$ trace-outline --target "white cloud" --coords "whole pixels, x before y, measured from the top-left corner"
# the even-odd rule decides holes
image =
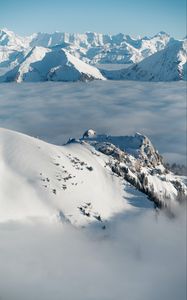
[[[0,126],[19,131],[32,135],[41,137],[51,142],[60,144],[66,141],[70,136],[79,137],[86,129],[91,127],[102,133],[117,134],[131,134],[137,131],[144,133],[150,137],[160,152],[168,158],[181,163],[185,161],[185,115],[186,105],[185,98],[186,88],[184,82],[160,83],[132,82],[124,81],[118,82],[108,81],[106,82],[76,83],[55,83],[51,82],[32,84],[1,84],[0,105]]]
[[[185,299],[186,283],[186,266],[185,221],[185,217],[171,220],[162,215],[157,218],[151,212],[128,218],[119,217],[112,221],[107,230],[97,231],[90,229],[75,229],[67,225],[49,225],[38,223],[34,225],[10,223],[0,225],[1,252],[0,261],[0,299],[5,300],[19,299],[54,300],[66,299],[77,300],[125,300],[154,300],[167,299],[172,300]]]

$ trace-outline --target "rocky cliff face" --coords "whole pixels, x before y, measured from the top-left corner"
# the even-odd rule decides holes
[[[146,136],[137,133],[133,136],[121,136],[121,137],[101,135],[89,137],[83,137],[82,142],[84,143],[88,143],[93,146],[99,151],[110,157],[110,161],[107,167],[111,168],[112,172],[118,176],[122,177],[136,188],[147,195],[150,200],[154,201],[155,206],[165,208],[172,213],[174,207],[180,202],[185,200],[187,193],[187,189],[184,183],[164,166],[162,157],[154,147],[151,142]]]

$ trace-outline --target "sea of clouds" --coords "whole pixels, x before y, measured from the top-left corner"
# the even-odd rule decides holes
[[[10,83],[0,85],[0,126],[11,129],[20,131],[33,136],[37,136],[43,139],[53,143],[61,144],[65,142],[71,137],[80,137],[86,129],[92,128],[101,133],[120,135],[128,135],[140,132],[150,137],[156,147],[165,158],[170,162],[185,163],[186,147],[186,86],[185,82],[174,82],[162,83],[119,81],[96,81],[88,83],[56,83],[52,82],[38,83],[24,83],[22,84]]]
[[[38,221],[33,223],[9,223],[0,224],[0,300],[52,300],[116,300],[151,300],[159,300],[163,299],[174,300],[186,300],[186,233],[185,229],[186,219],[184,213],[176,219],[170,219],[161,214],[156,216],[154,212],[149,211],[126,218],[119,217],[108,224],[106,230],[86,229],[76,229],[67,224],[46,224]]]

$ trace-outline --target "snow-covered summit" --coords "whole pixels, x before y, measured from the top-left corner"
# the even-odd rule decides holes
[[[146,58],[140,62],[129,67],[125,69],[116,71],[103,71],[103,75],[107,77],[108,79],[125,80],[154,81],[168,81],[187,80],[187,40],[180,41],[172,40],[168,43],[167,47]]]
[[[0,67],[13,67],[19,63],[23,58],[29,50],[30,46],[29,45],[29,39],[21,37],[17,35],[13,32],[5,28],[1,30],[0,31]]]
[[[100,145],[104,143],[105,144],[112,144],[119,148],[121,151],[126,152],[134,157],[146,162],[152,165],[155,165],[162,162],[162,158],[158,153],[158,152],[154,147],[151,142],[146,136],[141,134],[142,133],[137,133],[133,136],[115,136],[101,135],[97,135],[95,131],[92,129],[90,129],[85,132],[83,136],[83,140],[86,140],[92,144],[95,144]]]
[[[23,61],[14,68],[2,76],[0,80],[5,82],[10,81],[22,82],[23,81],[31,82],[42,81],[79,81],[86,81],[96,79],[104,80],[105,79],[102,75],[98,69],[85,63],[77,58],[73,56],[64,49],[53,48],[55,49],[36,46],[30,50],[28,54],[24,57]]]
[[[156,205],[173,210],[173,205],[175,206],[178,201],[183,201],[187,194],[187,189],[181,180],[176,179],[174,175],[165,168],[163,164],[163,159],[147,137],[137,132],[134,136],[115,136],[99,135],[83,138],[82,141],[91,145],[98,151],[110,157],[110,167],[112,168],[113,172],[122,177],[136,188],[147,195]]]
[[[96,131],[93,130],[93,129],[89,129],[85,131],[83,135],[83,139],[89,138],[93,138],[96,137]]]
[[[165,49],[156,53],[153,55],[147,58],[138,64],[134,65],[124,72],[124,78],[132,80],[155,81],[174,81],[179,80],[186,79],[186,74],[187,52],[187,41],[171,41]]]
[[[8,46],[16,48],[14,49],[21,47],[27,47],[28,45],[27,43],[26,45],[26,40],[17,35],[12,31],[11,31],[6,28],[2,28],[4,29],[0,29],[0,46]]]

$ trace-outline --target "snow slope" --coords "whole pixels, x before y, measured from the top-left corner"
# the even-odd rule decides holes
[[[0,128],[0,221],[13,220],[20,220],[30,218],[37,218],[58,219],[67,220],[76,226],[80,226],[95,222],[103,226],[104,221],[115,215],[116,213],[129,210],[132,208],[128,201],[123,199],[124,195],[128,196],[128,193],[123,191],[122,180],[113,175],[110,169],[105,168],[107,160],[106,156],[98,153],[91,147],[78,143],[68,144],[62,147],[48,144],[40,140],[15,132]]]
[[[104,80],[105,79],[102,75],[98,69],[85,63],[74,57],[65,50],[60,48],[51,49],[42,47],[34,47],[25,57],[21,63],[14,68],[3,75],[0,79],[0,81],[6,82],[13,81],[20,82],[24,81],[29,82],[46,81],[50,80],[51,81],[84,81],[96,79]]]
[[[15,220],[23,220],[41,218],[53,221],[67,221],[76,226],[84,226],[90,224],[96,224],[103,228],[110,219],[118,214],[136,213],[140,208],[153,207],[145,195],[153,196],[149,191],[153,187],[154,192],[160,192],[159,199],[166,207],[172,208],[178,206],[179,202],[177,198],[179,190],[185,192],[185,185],[171,173],[166,173],[161,163],[159,154],[155,154],[154,149],[150,142],[140,135],[130,138],[112,138],[113,144],[121,139],[122,146],[127,139],[131,149],[139,148],[140,150],[137,158],[129,153],[123,151],[107,140],[99,137],[94,140],[95,135],[86,137],[81,140],[70,140],[65,146],[56,146],[42,141],[38,139],[5,129],[0,129],[0,221]],[[147,190],[142,187],[145,187],[146,176],[148,177]],[[151,197],[156,205],[158,199]],[[143,186],[140,177],[144,182]]]
[[[187,80],[187,40],[182,41],[171,41],[166,48],[150,56],[137,64],[129,67],[129,68],[117,71],[103,71],[103,75],[104,75],[109,79],[139,80],[142,81],[168,81]]]

